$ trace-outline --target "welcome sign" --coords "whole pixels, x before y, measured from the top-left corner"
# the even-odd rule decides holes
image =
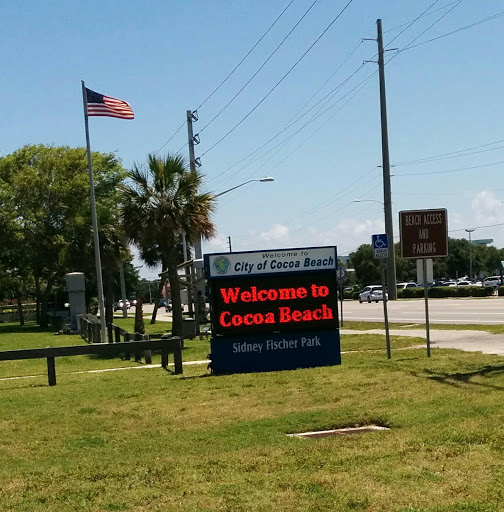
[[[210,254],[205,256],[205,271],[209,279],[212,331],[211,345],[213,369],[215,373],[224,373],[289,369],[327,365],[340,364],[339,329],[337,311],[337,259],[335,246],[284,250]]]

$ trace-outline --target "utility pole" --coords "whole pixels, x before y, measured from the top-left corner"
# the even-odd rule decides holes
[[[201,259],[202,261],[202,245],[201,236],[198,235],[194,245],[194,260],[200,260],[194,263],[196,273],[196,280],[197,282],[194,287],[188,288],[188,296],[189,308],[191,311],[191,301],[194,308],[194,316],[196,323],[196,330],[199,335],[199,315],[197,297],[197,291],[201,291],[204,298],[204,284],[202,279]],[[194,136],[193,129],[193,122],[198,121],[197,111],[186,110],[188,134],[189,158],[191,172],[195,172],[197,164],[200,165],[199,160],[195,156],[194,146],[199,143],[199,139],[198,135]],[[191,295],[190,291],[194,292]]]
[[[397,290],[395,266],[395,258],[393,228],[390,175],[390,165],[388,139],[387,114],[385,86],[384,59],[384,52],[382,32],[382,24],[381,19],[377,19],[377,26],[378,59],[379,73],[380,97],[381,123],[382,145],[382,161],[384,202],[385,230],[390,244],[389,255],[387,259],[387,284],[389,300],[397,300]]]
[[[229,252],[232,252],[231,240],[231,236],[228,236],[228,242],[229,248]]]

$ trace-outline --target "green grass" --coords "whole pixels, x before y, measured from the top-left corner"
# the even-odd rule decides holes
[[[502,400],[504,388],[504,357],[437,349],[429,360],[423,350],[394,350],[392,360],[386,360],[383,335],[342,336],[342,348],[360,350],[342,355],[342,365],[292,371],[218,376],[211,376],[204,365],[185,367],[183,377],[156,368],[137,371],[74,374],[58,372],[58,386],[47,387],[45,374],[34,379],[0,381],[0,510],[40,512],[81,511],[267,511],[322,511],[481,512],[502,510],[504,499],[504,415]],[[392,430],[341,438],[305,439],[289,438],[286,433],[377,423]],[[21,330],[12,334],[0,331],[0,344],[13,337],[29,345]],[[42,344],[53,334],[32,332],[26,334]],[[394,347],[416,341],[393,338]],[[79,367],[89,364],[79,356]]]

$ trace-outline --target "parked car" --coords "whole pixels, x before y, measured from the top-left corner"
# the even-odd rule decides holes
[[[383,299],[383,291],[381,285],[369,285],[362,290],[359,295],[359,302],[361,303],[365,301],[369,303],[373,301],[377,302]]]
[[[459,287],[466,286],[481,286],[481,283],[472,282],[468,280],[458,280],[455,286]],[[451,284],[450,286],[452,286]]]
[[[114,310],[115,311],[122,310],[123,308],[124,303],[123,300],[118,300],[120,301],[115,302],[113,306]],[[126,308],[129,309],[130,309],[131,305],[129,301],[127,299],[126,302]]]
[[[413,282],[404,282],[400,283],[397,283],[397,290],[402,290],[408,288],[417,287],[417,283]]]
[[[501,285],[501,277],[499,276],[489,276],[491,277],[486,277],[483,281],[483,286],[492,286],[496,288]]]

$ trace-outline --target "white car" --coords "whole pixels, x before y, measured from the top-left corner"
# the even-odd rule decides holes
[[[492,286],[496,288],[500,286],[501,286],[501,280],[500,276],[489,276],[491,277],[486,277],[483,282],[483,286]]]
[[[383,291],[381,285],[369,285],[362,290],[359,295],[359,303],[366,302],[370,303],[374,301],[378,303],[378,301],[383,300]]]
[[[397,290],[402,290],[408,288],[417,287],[417,284],[413,282],[405,282],[401,283],[397,283]]]

